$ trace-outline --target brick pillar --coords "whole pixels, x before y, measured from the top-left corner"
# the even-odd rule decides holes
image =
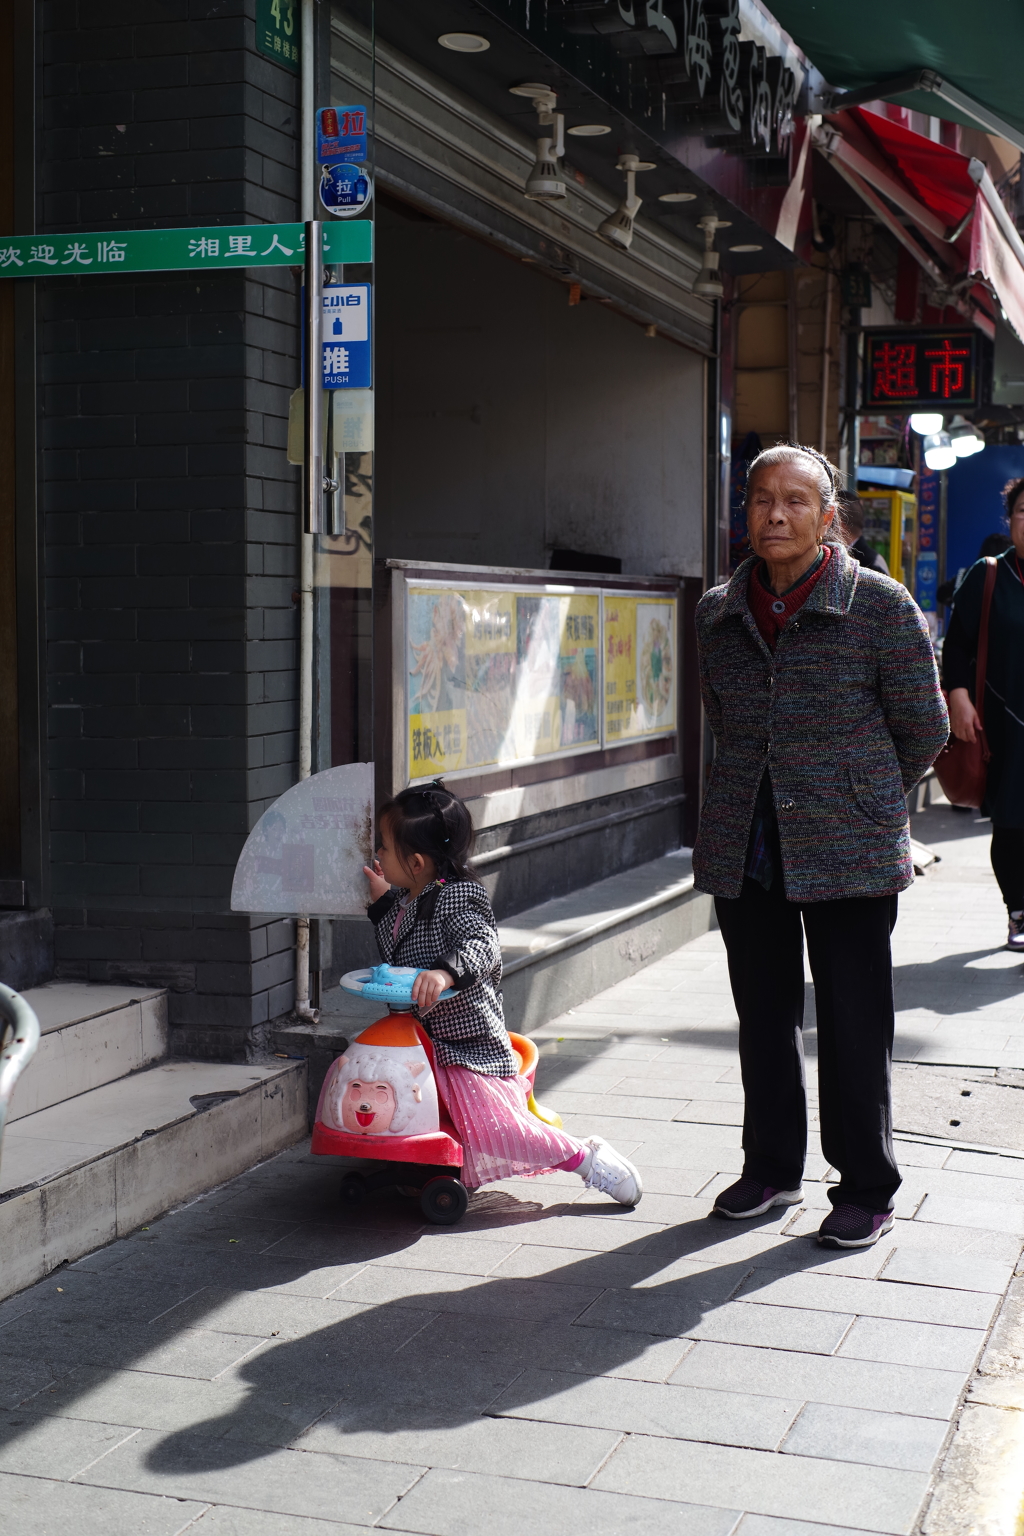
[[[248,1030],[292,1005],[292,923],[229,913],[234,860],[257,817],[296,778],[296,552],[298,473],[285,462],[287,400],[297,381],[298,276],[287,268],[223,274],[180,273],[49,279],[38,283],[42,509],[45,516],[51,868],[58,975],[168,987],[178,1049],[215,1057],[239,1056]],[[254,51],[254,0],[228,14],[211,0],[82,1],[39,8],[41,75],[38,230],[60,232],[292,220],[297,214],[298,77]]]

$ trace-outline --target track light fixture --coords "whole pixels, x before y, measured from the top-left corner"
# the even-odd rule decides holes
[[[626,153],[620,156],[616,168],[626,175],[626,195],[611,215],[598,226],[597,234],[608,243],[622,250],[628,250],[633,240],[635,216],[642,205],[642,199],[635,194],[635,177],[637,172],[653,169],[653,162],[642,162],[635,154]]]
[[[954,417],[948,428],[951,445],[958,459],[971,456],[984,450],[986,445],[984,437],[979,429],[960,415]]]
[[[705,247],[702,268],[694,281],[692,291],[696,294],[710,298],[722,298],[724,290],[719,269],[720,255],[714,248],[715,235],[718,229],[730,227],[731,221],[721,221],[712,213],[699,219],[698,226],[704,231]]]
[[[554,127],[554,133],[540,137],[537,141],[534,165],[526,181],[524,192],[528,199],[542,201],[557,201],[565,198],[567,193],[558,162],[564,154],[564,115],[555,111],[557,96],[549,87],[535,82],[509,88],[511,93],[530,98],[537,113],[541,127]]]
[[[939,471],[951,468],[956,462],[957,456],[948,433],[943,430],[925,437],[922,445],[926,465],[930,470]]]

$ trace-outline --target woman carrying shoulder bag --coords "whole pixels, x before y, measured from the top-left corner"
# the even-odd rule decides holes
[[[996,577],[989,618],[987,662],[983,705],[985,737],[991,754],[982,813],[992,819],[991,861],[1008,913],[1007,949],[1024,952],[1024,478],[1009,483],[1003,491],[1012,544],[996,561]],[[962,741],[974,743],[980,722],[974,698],[975,663],[979,646],[986,566],[982,558],[968,572],[955,595],[951,620],[943,648],[944,684],[948,692],[951,731]]]

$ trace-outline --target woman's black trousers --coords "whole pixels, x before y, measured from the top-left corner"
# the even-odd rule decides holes
[[[743,1131],[744,1173],[783,1190],[799,1187],[808,1143],[802,1031],[804,1004],[803,938],[805,932],[816,1003],[821,1146],[825,1158],[841,1175],[841,1183],[829,1191],[833,1205],[849,1202],[870,1210],[886,1210],[901,1181],[893,1150],[890,1070],[894,1020],[890,935],[897,917],[897,896],[867,897],[801,904],[786,900],[778,878],[770,892],[747,877],[738,899],[715,898],[716,911],[727,949],[732,990],[739,1019],[739,1048],[745,1103]]]
[[[1018,912],[1024,909],[1024,828],[993,826],[991,845],[991,864],[1008,912]]]

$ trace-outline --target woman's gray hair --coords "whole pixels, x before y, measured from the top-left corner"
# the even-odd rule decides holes
[[[837,494],[840,488],[840,470],[823,455],[812,447],[796,444],[782,444],[761,451],[748,466],[747,477],[747,487],[755,470],[762,468],[771,468],[784,463],[807,462],[815,469],[820,508],[823,513],[830,506],[838,512],[840,508]]]

